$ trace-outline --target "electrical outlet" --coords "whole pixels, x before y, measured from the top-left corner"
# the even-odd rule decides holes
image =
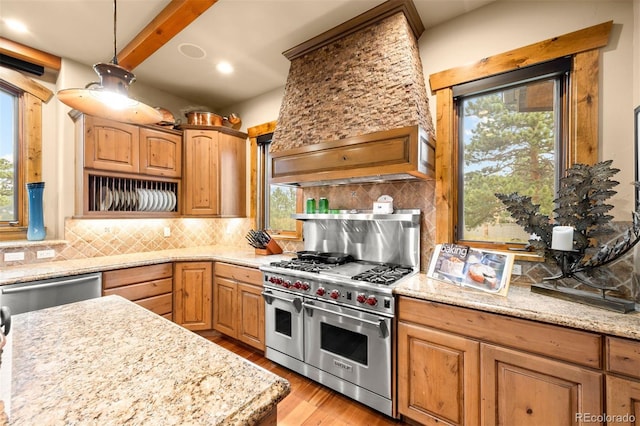
[[[50,249],[46,250],[38,250],[36,254],[37,254],[37,259],[42,259],[51,258],[55,257],[55,250],[53,249]]]
[[[163,233],[164,237],[170,237],[171,235],[171,231],[170,227],[166,226],[167,227],[164,227]]]
[[[4,260],[5,262],[16,261],[23,261],[25,257],[24,252],[15,252],[11,253],[4,253]]]
[[[522,275],[522,265],[518,264],[514,264],[512,270],[512,275]]]

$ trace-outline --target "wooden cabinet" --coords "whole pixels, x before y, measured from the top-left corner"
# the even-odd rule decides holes
[[[212,328],[212,262],[177,262],[174,266],[174,322],[181,325],[190,330],[208,330]]]
[[[171,133],[162,130],[140,127],[140,149],[139,153],[140,169],[140,173],[149,175],[180,178],[182,173],[182,135]]]
[[[84,120],[84,165],[86,168],[129,173],[139,173],[139,130],[138,126],[86,115],[80,120]]]
[[[75,117],[77,142],[76,159],[76,215],[107,217],[128,217],[177,216],[179,212],[179,202],[183,152],[181,132],[154,126],[139,126],[86,115],[80,114]]]
[[[246,135],[232,130],[211,130],[188,128],[184,132],[184,168],[183,181],[184,185],[183,210],[184,215],[242,217],[246,215]]]
[[[602,389],[602,373],[580,367],[514,350],[483,344],[481,350],[481,370],[482,418],[481,425],[507,425],[534,426],[538,425],[559,426],[584,423],[576,420],[587,413],[598,414],[603,412]]]
[[[425,424],[443,423],[453,425],[554,425],[581,424],[577,416],[586,413],[604,413],[602,335],[479,311],[405,297],[398,297],[398,413]]]
[[[98,170],[181,178],[182,152],[182,136],[177,132],[151,128],[147,128],[90,116],[83,116],[84,142],[84,167]]]
[[[170,320],[172,319],[173,264],[169,263],[152,265],[103,272],[102,280],[103,286],[103,295],[119,295],[140,305]]]
[[[424,424],[443,423],[453,425],[473,425],[479,423],[479,343],[473,340],[401,321],[398,326],[398,357],[399,361],[398,376],[398,408],[399,412]]]
[[[264,302],[261,294],[262,290],[262,274],[260,270],[217,262],[215,266],[214,289],[214,303],[213,328],[222,333],[237,339],[260,350],[264,350],[264,334],[265,330],[264,319]]]
[[[606,412],[609,416],[607,425],[640,425],[640,342],[614,337],[607,337],[605,350],[607,363],[606,392]]]

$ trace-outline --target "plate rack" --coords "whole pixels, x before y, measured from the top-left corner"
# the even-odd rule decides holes
[[[178,212],[178,183],[174,182],[145,180],[132,178],[88,175],[88,212],[133,212],[172,213]]]

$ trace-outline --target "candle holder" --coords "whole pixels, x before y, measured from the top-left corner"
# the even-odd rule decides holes
[[[532,292],[541,293],[626,313],[635,310],[635,301],[611,297],[606,293],[616,288],[600,283],[592,277],[595,270],[619,259],[630,251],[640,240],[640,211],[632,211],[632,227],[626,230],[623,236],[612,242],[600,244],[599,240],[615,232],[609,223],[614,218],[607,213],[614,207],[604,201],[617,193],[611,189],[619,183],[610,178],[620,170],[612,168],[610,160],[592,165],[575,164],[566,171],[566,176],[561,179],[553,219],[540,213],[540,205],[533,203],[531,197],[516,194],[494,194],[500,199],[516,222],[535,237],[529,240],[529,247],[560,267],[560,274],[542,279],[545,283],[532,285]],[[571,279],[598,291],[596,292],[584,291],[557,285],[562,279]],[[572,230],[568,238],[567,234],[570,227]]]

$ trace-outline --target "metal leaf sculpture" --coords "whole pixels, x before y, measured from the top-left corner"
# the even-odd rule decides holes
[[[600,289],[607,289],[607,287],[592,283],[581,275],[577,275],[612,262],[624,255],[640,241],[640,214],[636,211],[632,212],[632,227],[625,232],[623,236],[610,244],[599,245],[598,240],[615,232],[609,223],[614,217],[608,214],[613,206],[605,202],[617,193],[612,189],[620,183],[611,179],[620,170],[610,167],[613,161],[609,160],[592,165],[576,164],[567,170],[565,177],[561,178],[558,198],[554,200],[556,207],[554,211],[554,224],[548,216],[539,213],[539,205],[533,204],[530,197],[515,193],[509,194],[494,194],[500,199],[517,223],[529,233],[538,236],[529,241],[529,246],[555,262],[560,266],[562,273],[549,279],[573,278],[584,284]],[[562,252],[550,249],[554,225],[572,226],[575,230],[574,235],[574,251]]]

